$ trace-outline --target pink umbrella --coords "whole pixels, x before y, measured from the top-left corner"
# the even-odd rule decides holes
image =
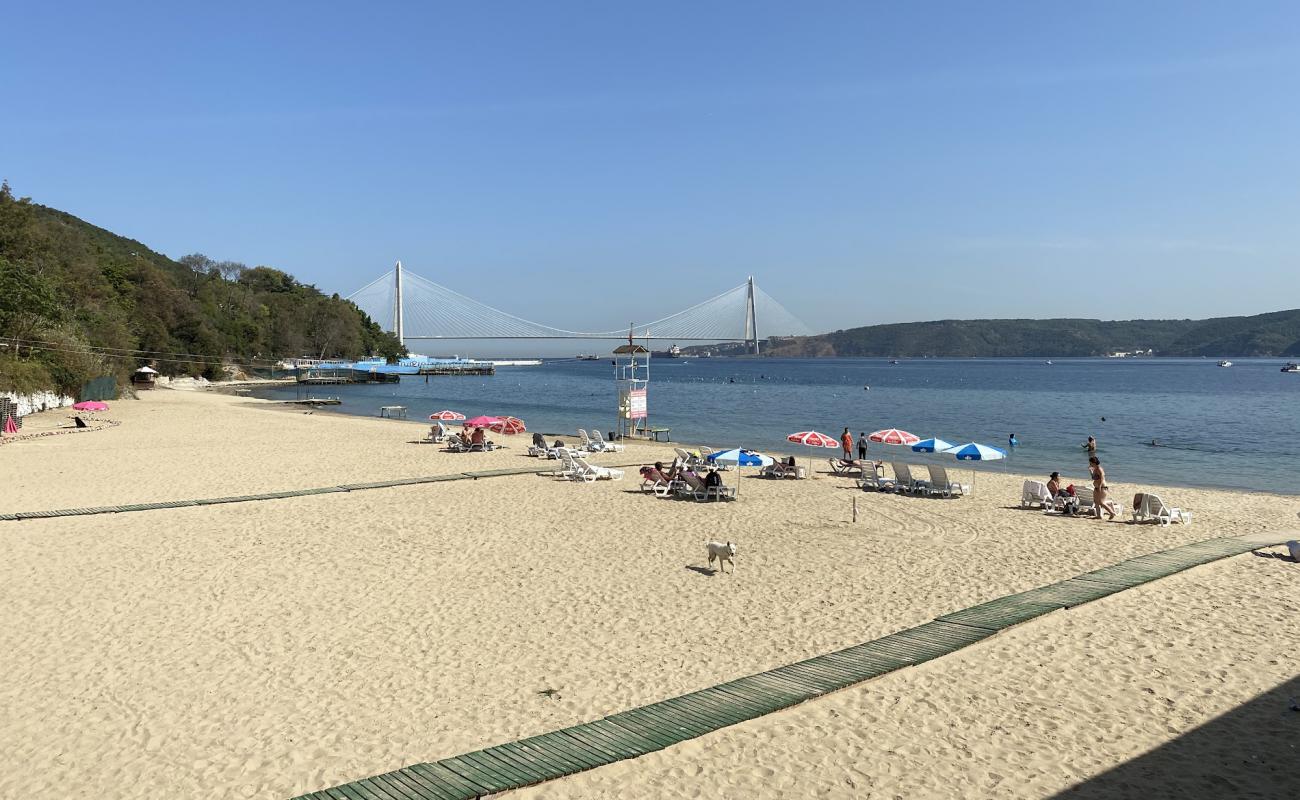
[[[464,427],[469,428],[488,427],[500,420],[496,417],[482,415],[468,420],[464,422]]]
[[[824,434],[814,431],[805,431],[792,434],[786,437],[788,441],[812,447],[837,448],[841,445],[838,440]]]
[[[108,404],[100,401],[84,401],[73,405],[74,410],[87,411],[105,411],[109,410]]]
[[[909,445],[914,444],[920,441],[919,437],[909,432],[891,428],[874,432],[868,436],[869,441],[893,445]]]
[[[488,425],[489,430],[498,433],[510,435],[522,433],[526,431],[526,427],[524,421],[518,418],[507,416],[496,419],[497,421]]]
[[[451,410],[443,410],[429,416],[429,420],[450,421],[459,421],[465,419],[465,415],[459,413]]]

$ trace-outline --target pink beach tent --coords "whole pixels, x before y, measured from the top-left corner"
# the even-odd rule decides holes
[[[5,423],[3,433],[8,434],[18,434],[18,429],[14,419],[11,415],[5,418]]]

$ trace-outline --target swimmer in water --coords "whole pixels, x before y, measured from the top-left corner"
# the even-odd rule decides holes
[[[1160,445],[1157,440],[1153,438],[1149,444],[1149,446],[1156,447],[1160,446]]]

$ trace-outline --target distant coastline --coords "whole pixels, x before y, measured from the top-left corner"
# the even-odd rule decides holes
[[[785,357],[814,357],[955,358],[973,357],[1046,358],[1095,357],[1141,353],[1140,357],[1183,357],[1236,358],[1259,357],[1300,358],[1300,308],[1256,315],[1195,320],[1147,320],[1107,321],[1092,319],[1015,319],[945,320],[868,326],[803,337],[773,337],[760,344],[761,355]],[[746,356],[744,342],[685,347],[682,353],[692,355],[708,350],[715,356]]]

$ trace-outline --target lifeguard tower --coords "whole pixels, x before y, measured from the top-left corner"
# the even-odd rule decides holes
[[[620,438],[629,438],[637,436],[650,436],[647,400],[647,392],[650,374],[650,351],[645,347],[634,343],[629,333],[628,344],[617,347],[614,351],[615,380],[618,392],[618,419],[615,433]]]

